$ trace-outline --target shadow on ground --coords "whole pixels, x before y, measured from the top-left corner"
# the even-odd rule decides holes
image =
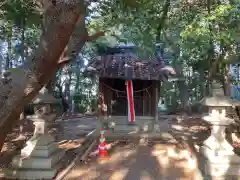
[[[184,179],[189,180],[194,178],[195,169],[190,167],[188,160],[183,157],[181,159],[180,155],[184,156],[180,151],[182,150],[177,151],[175,146],[169,146],[165,144],[160,144],[151,146],[145,145],[147,146],[135,145],[131,143],[126,145],[120,146],[113,151],[109,160],[100,161],[95,157],[91,159],[88,163],[84,165],[79,162],[69,174],[64,178],[67,180],[86,180],[84,179],[93,180],[143,180],[141,179],[150,180],[169,180]]]

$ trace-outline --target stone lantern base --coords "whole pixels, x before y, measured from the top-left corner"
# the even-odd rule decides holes
[[[225,114],[221,115],[216,111],[214,111],[208,116],[204,116],[204,119],[212,123],[212,129],[210,137],[206,140],[205,140],[203,144],[205,144],[200,148],[201,160],[201,165],[204,175],[213,178],[221,180],[222,178],[225,179],[229,179],[234,180],[235,178],[240,176],[240,157],[234,153],[233,148],[228,142],[225,137],[226,137],[225,130],[226,128],[233,120],[226,117],[225,118]]]
[[[232,179],[236,178],[240,176],[240,157],[234,154],[234,152],[230,150],[218,150],[209,148],[209,147],[204,146],[200,148],[201,161],[201,165],[204,176],[218,179],[225,178]]]
[[[13,179],[23,179],[27,180],[48,179],[53,179],[57,172],[59,168],[59,162],[64,155],[65,151],[58,148],[57,145],[52,136],[46,133],[46,123],[44,118],[38,118],[34,116],[33,120],[35,125],[35,132],[33,137],[26,143],[26,147],[21,150],[21,154],[14,157],[11,164],[11,168],[5,169],[4,173],[6,178]]]

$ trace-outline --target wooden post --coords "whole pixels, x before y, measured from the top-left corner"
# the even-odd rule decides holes
[[[142,94],[142,100],[143,106],[142,104],[143,108],[143,114],[142,114],[144,117],[145,113],[145,91],[143,91]]]
[[[142,116],[146,115],[145,114],[145,101],[146,103],[145,98],[145,91],[143,91],[141,92],[142,96],[142,111],[143,109]],[[143,88],[145,88],[145,84],[146,84],[144,80],[143,82]]]
[[[159,83],[157,82],[154,83],[155,87],[154,85],[155,89],[155,94],[154,92],[155,96],[155,121],[158,122],[158,107],[159,93]]]
[[[107,96],[105,97],[106,94],[108,94],[108,88],[107,90],[105,86],[101,87],[103,88],[103,107],[102,105],[104,116],[104,122],[106,122],[108,118],[108,97]]]
[[[105,119],[106,113],[106,107],[104,95],[104,86],[103,88],[102,83],[100,80],[99,85],[99,91],[98,100],[98,104],[99,118],[101,121]]]
[[[107,119],[107,106],[105,100],[106,102],[105,96],[104,98],[105,93],[104,88],[102,84],[103,83],[102,81],[104,80],[99,80],[99,87],[98,102],[98,106],[99,118],[98,116],[99,120],[99,128],[105,125],[103,124],[106,123]]]
[[[103,96],[102,87],[101,80],[99,80],[99,84],[98,99],[98,117],[101,122],[103,115],[102,107],[103,103]]]

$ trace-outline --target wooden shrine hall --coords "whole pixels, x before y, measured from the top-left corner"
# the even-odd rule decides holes
[[[174,69],[168,66],[166,66],[164,61],[161,57],[157,56],[151,59],[141,60],[134,55],[134,47],[117,47],[113,48],[109,48],[104,52],[100,53],[98,57],[94,61],[90,63],[87,69],[88,76],[97,76],[99,79],[99,102],[98,106],[99,110],[99,119],[106,124],[125,125],[133,124],[142,126],[147,124],[151,124],[158,120],[158,103],[160,96],[160,82],[167,80],[169,76],[175,75]]]

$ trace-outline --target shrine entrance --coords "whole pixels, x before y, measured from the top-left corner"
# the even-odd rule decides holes
[[[128,116],[128,101],[126,87],[126,81],[122,79],[100,78],[99,85],[99,90],[103,96],[104,100],[103,98],[104,103],[106,106],[106,112],[102,112],[103,117],[104,116]],[[154,118],[157,104],[155,101],[159,98],[158,97],[156,97],[155,87],[159,84],[155,81],[141,80],[132,80],[133,88],[133,97],[135,113],[135,116],[150,116]],[[102,100],[98,101],[102,103]]]

